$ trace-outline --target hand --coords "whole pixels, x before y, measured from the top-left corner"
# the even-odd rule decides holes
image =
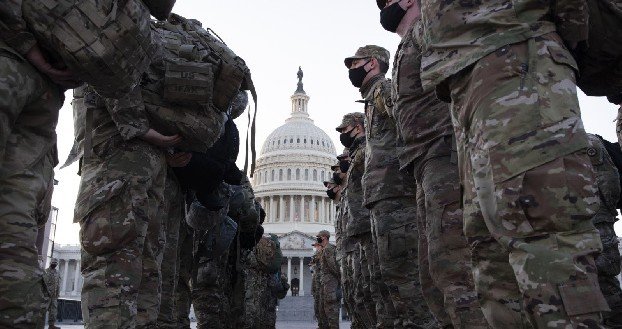
[[[179,153],[171,154],[172,155],[167,154],[166,157],[167,164],[171,167],[185,167],[190,161],[192,157],[192,153],[182,152],[177,152]]]
[[[74,88],[79,86],[83,83],[77,79],[71,71],[67,69],[58,69],[52,66],[45,57],[39,47],[36,44],[27,52],[26,57],[31,64],[38,70],[50,78],[55,83],[66,88]]]
[[[174,146],[182,141],[182,137],[177,134],[170,136],[166,136],[161,134],[153,129],[150,128],[144,135],[139,138],[153,145],[164,148]]]

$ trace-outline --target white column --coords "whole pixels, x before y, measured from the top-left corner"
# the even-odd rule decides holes
[[[276,203],[275,199],[277,199],[273,196],[270,196],[270,216],[271,222],[276,222],[276,209],[275,205]]]
[[[291,282],[292,278],[291,276],[292,268],[292,262],[291,257],[287,257],[288,263],[287,270],[287,274],[288,284],[289,282],[291,286]],[[291,296],[291,289],[289,289],[287,293],[288,296]]]
[[[315,222],[316,217],[315,214],[315,196],[311,196],[310,211],[310,222]]]
[[[76,261],[76,267],[74,273],[74,288],[72,292],[75,296],[79,290],[78,286],[79,284],[79,279],[81,271],[80,270],[80,263],[77,259]]]
[[[321,201],[320,210],[321,208],[320,215],[321,221],[322,223],[326,223],[326,215],[325,198],[323,197],[321,197]]]
[[[292,194],[290,197],[290,222],[294,222],[295,221],[295,217],[294,210],[295,212],[294,201],[294,197]]]
[[[299,281],[300,279],[299,290],[299,296],[304,296],[304,257],[300,257],[300,269],[299,267],[300,276]]]
[[[68,260],[63,260],[65,267],[63,273],[61,288],[60,293],[65,294],[66,290],[67,281],[68,273],[68,268],[69,264]]]
[[[284,196],[282,195],[280,196],[279,207],[279,220],[280,222],[284,222],[285,214],[285,205]]]
[[[300,222],[305,222],[305,197],[303,194],[300,198]]]

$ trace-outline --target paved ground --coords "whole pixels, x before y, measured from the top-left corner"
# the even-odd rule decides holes
[[[276,329],[316,329],[318,325],[314,322],[277,322]],[[63,329],[83,329],[83,325],[59,325]],[[350,322],[342,322],[340,325],[340,329],[346,329],[350,327]],[[192,329],[196,328],[196,323],[192,323]]]

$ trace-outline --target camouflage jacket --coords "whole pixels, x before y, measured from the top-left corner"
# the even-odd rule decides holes
[[[372,78],[363,85],[360,90],[362,96],[365,100],[365,116],[366,142],[364,174],[362,179],[363,191],[363,203],[367,208],[371,208],[375,202],[393,197],[414,196],[417,190],[412,178],[408,178],[399,170],[398,151],[398,136],[395,121],[389,116],[393,106],[391,98],[391,91],[390,82],[381,74]]]
[[[593,134],[588,134],[589,141],[590,145],[587,150],[589,156],[596,174],[596,180],[598,188],[598,194],[601,200],[600,208],[592,219],[594,223],[609,222],[611,223],[617,221],[617,211],[616,207],[620,197],[621,189],[618,170],[611,159],[600,138]]]
[[[51,298],[58,298],[59,294],[60,286],[60,275],[56,269],[49,268],[45,270],[43,279],[47,290]]]
[[[394,58],[392,77],[393,116],[396,122],[402,145],[399,152],[400,168],[405,169],[414,163],[431,158],[450,155],[451,149],[443,141],[445,137],[453,135],[453,129],[449,105],[438,100],[434,91],[424,92],[421,83],[420,73],[421,63],[421,49],[414,36],[416,24],[413,24],[408,33],[402,38]]]
[[[0,40],[2,40],[11,48],[21,55],[25,55],[36,43],[35,37],[28,29],[27,25],[22,16],[22,0],[5,0],[0,7]]]
[[[342,196],[345,200],[345,207],[347,222],[345,231],[348,237],[355,236],[360,234],[369,233],[371,230],[370,215],[369,210],[363,206],[363,192],[362,179],[364,174],[365,160],[365,136],[357,137],[354,143],[350,149],[350,153],[351,163],[347,174],[345,190]]]
[[[567,0],[547,1],[529,0],[518,2],[507,0],[461,1],[425,0],[422,3],[422,19],[423,27],[417,33],[424,50],[422,61],[421,76],[423,88],[429,90],[437,86],[446,79],[466,68],[488,54],[506,45],[513,44],[558,30],[565,41],[569,42],[586,40],[588,29],[586,0]]]
[[[334,282],[340,282],[340,269],[338,264],[337,264],[335,252],[335,246],[331,244],[327,244],[322,250],[320,254],[320,282],[322,286]]]
[[[312,257],[312,275],[311,288],[311,292],[314,297],[319,297],[320,285],[321,285],[320,280],[320,252],[316,252]]]

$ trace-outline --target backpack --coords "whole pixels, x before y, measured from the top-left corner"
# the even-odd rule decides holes
[[[22,16],[39,44],[47,51],[54,61],[59,61],[63,63],[82,80],[90,84],[101,97],[119,98],[129,93],[140,81],[142,73],[148,68],[156,47],[151,43],[150,12],[141,0],[57,0],[53,1],[31,0],[22,0]]]
[[[282,258],[282,255],[278,241],[273,234],[268,236],[263,236],[256,246],[255,252],[257,256],[257,260],[261,270],[266,273],[271,274],[277,273],[280,270]]]
[[[586,0],[589,13],[589,33],[586,47],[581,47],[574,53],[579,69],[579,74],[577,78],[577,86],[588,96],[609,96],[619,94],[622,90],[622,0]]]
[[[606,140],[600,136],[596,135],[602,142],[607,152],[618,171],[621,185],[622,187],[622,149],[619,143],[613,143]],[[617,204],[616,208],[622,210],[622,194],[621,194]]]

